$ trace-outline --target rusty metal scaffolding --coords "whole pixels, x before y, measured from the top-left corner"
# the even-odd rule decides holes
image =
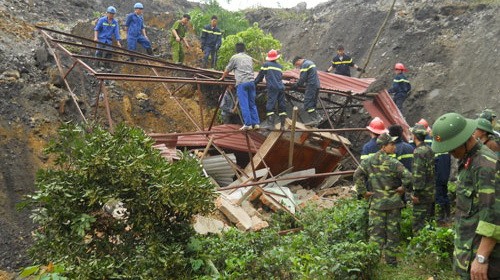
[[[246,139],[249,155],[251,157],[250,147],[255,145],[246,131],[236,131],[214,132],[210,130],[214,124],[219,106],[217,106],[208,128],[204,128],[203,111],[203,106],[200,102],[200,115],[201,121],[197,121],[195,117],[185,109],[181,101],[176,95],[179,91],[187,85],[196,85],[197,93],[201,95],[201,85],[214,85],[225,86],[234,85],[235,81],[231,75],[224,81],[217,80],[223,72],[186,66],[169,62],[152,56],[118,47],[101,43],[97,45],[93,40],[64,32],[40,26],[37,26],[43,38],[53,55],[66,87],[83,121],[87,123],[87,118],[80,107],[79,100],[68,80],[68,75],[77,69],[85,71],[90,76],[94,77],[98,82],[97,103],[102,96],[110,130],[113,131],[113,122],[109,104],[107,88],[105,81],[121,81],[161,83],[166,92],[177,103],[179,108],[198,130],[197,132],[175,133],[175,135],[191,135],[198,134],[210,139],[212,134],[235,133],[244,133]],[[319,104],[325,115],[328,128],[304,130],[294,129],[295,132],[331,132],[362,131],[366,128],[334,128],[340,123],[334,123],[333,117],[335,113],[338,121],[344,119],[344,112],[350,108],[358,108],[364,106],[359,104],[351,104],[353,100],[360,102],[366,101],[367,97],[358,95],[354,95],[347,91],[334,90],[321,87],[320,92]],[[117,65],[127,65],[152,70],[155,75],[125,74],[98,70],[91,65],[99,62]],[[353,174],[353,170],[342,171],[317,174],[314,177]],[[97,57],[88,54],[98,50],[112,54],[116,59]],[[359,164],[358,160],[344,142],[339,141],[355,164]],[[238,177],[246,173],[227,157],[225,158],[235,170]],[[164,70],[172,71],[183,74],[178,76],[161,76],[158,71]],[[209,145],[213,146],[219,153],[225,156],[225,152],[209,140]],[[295,95],[287,93],[289,100],[301,101]],[[66,70],[63,64],[69,58],[72,64]],[[345,99],[345,101],[332,100],[332,95]],[[259,84],[257,89],[264,90],[265,84]],[[251,182],[238,186],[243,187],[252,185]],[[255,168],[252,164],[252,172],[255,180]],[[98,105],[96,104],[94,116],[96,118]],[[272,182],[280,179],[274,178],[265,181]],[[175,85],[173,90],[169,88],[167,84]],[[290,90],[290,86],[286,84],[286,90]]]

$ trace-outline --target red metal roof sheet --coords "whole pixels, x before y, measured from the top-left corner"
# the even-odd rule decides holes
[[[245,135],[245,132],[238,132],[234,133],[213,134],[214,140],[214,144],[222,148],[245,152],[247,152],[247,143]],[[204,135],[187,135],[183,136],[179,136],[178,139],[177,146],[204,147],[208,144],[208,138]],[[251,153],[256,153],[264,141],[266,137],[254,131],[247,131],[250,138]],[[223,132],[230,131],[234,131],[239,129],[241,125],[227,124],[212,127],[211,131]]]
[[[357,78],[344,76],[330,73],[322,71],[318,71],[318,75],[320,80],[321,88],[326,89],[335,90],[345,92],[350,92],[358,94],[364,93],[370,84],[377,80],[373,78]],[[298,68],[293,70],[284,71],[283,76],[285,79],[289,78],[298,79],[299,77],[299,72]]]

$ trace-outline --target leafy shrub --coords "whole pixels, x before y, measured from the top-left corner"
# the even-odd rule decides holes
[[[197,246],[192,247],[192,259],[198,264],[204,264],[211,263],[215,269],[210,269],[205,264],[199,267],[199,278],[208,279],[201,275],[210,270],[212,278],[230,279],[367,279],[379,258],[378,244],[366,243],[366,202],[351,200],[344,200],[332,209],[318,211],[318,208],[309,208],[298,214],[299,224],[284,217],[285,213],[273,218],[279,222],[269,228],[258,232],[242,233],[236,230],[231,230],[220,236],[215,236],[202,239],[196,239]],[[281,236],[276,232],[288,224],[294,226],[298,225],[304,228],[298,233]]]
[[[257,61],[262,63],[254,63],[254,70],[258,71],[265,60],[268,51],[272,49],[281,50],[281,43],[270,34],[265,34],[263,30],[259,28],[257,23],[254,23],[254,25],[246,30],[233,35],[227,36],[223,42],[218,54],[219,58],[217,62],[217,69],[223,69],[230,59],[235,53],[235,47],[236,43],[241,42],[245,43],[246,49],[246,53]],[[289,69],[293,68],[290,62],[285,62],[283,55],[278,61],[279,63],[283,65],[284,69]]]
[[[452,260],[454,232],[452,229],[444,227],[437,227],[436,223],[434,222],[427,225],[415,235],[417,236],[410,239],[407,249],[407,256],[415,261],[423,263],[427,263],[430,269],[442,268],[451,266],[451,260]]]
[[[218,17],[218,26],[223,33],[223,37],[236,34],[241,31],[245,30],[249,27],[249,23],[245,16],[242,12],[234,12],[228,11],[221,7],[216,0],[210,0],[201,8],[198,7],[190,12],[191,22],[196,33],[201,37],[201,31],[203,27],[207,24],[209,24],[212,16],[215,15]]]
[[[89,279],[145,278],[150,279],[162,279],[180,275],[186,272],[184,252],[188,240],[194,233],[189,223],[192,216],[199,213],[206,213],[212,209],[214,195],[213,188],[207,177],[203,177],[197,160],[185,155],[173,165],[164,160],[156,149],[152,148],[153,140],[146,136],[142,130],[118,125],[113,134],[100,127],[82,127],[68,123],[60,128],[58,141],[52,141],[46,151],[55,158],[55,168],[38,171],[35,184],[37,191],[26,199],[25,206],[32,208],[32,218],[40,226],[34,235],[34,244],[30,252],[37,263],[55,262],[64,266],[66,275],[72,278]],[[116,218],[106,211],[104,206],[113,201],[122,202],[125,208],[123,217]]]

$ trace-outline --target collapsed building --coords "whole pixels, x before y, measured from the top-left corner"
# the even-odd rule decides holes
[[[216,125],[219,104],[215,104],[210,120],[205,120],[206,105],[203,101],[203,91],[215,92],[220,95],[224,87],[235,84],[234,77],[219,81],[222,72],[174,64],[155,57],[113,46],[96,46],[92,40],[63,32],[37,26],[56,63],[64,84],[70,95],[78,118],[84,122],[97,117],[99,108],[103,107],[107,126],[112,132],[114,124],[108,97],[108,91],[111,83],[130,82],[146,82],[161,86],[162,92],[178,105],[178,109],[196,127],[196,131],[175,133],[157,132],[147,134],[156,141],[155,146],[166,160],[173,162],[180,156],[178,150],[188,150],[198,157],[206,175],[212,179],[220,195],[216,202],[217,207],[223,215],[219,217],[197,217],[194,225],[196,230],[201,233],[222,231],[228,224],[233,224],[242,230],[258,230],[267,226],[265,213],[272,211],[285,211],[292,215],[309,201],[330,201],[328,196],[349,194],[349,188],[332,187],[341,177],[352,175],[359,162],[353,150],[353,142],[359,141],[359,135],[366,130],[364,124],[357,127],[345,127],[346,120],[357,114],[363,114],[367,117],[379,117],[386,123],[401,125],[406,131],[409,126],[385,89],[372,90],[375,79],[349,77],[318,71],[321,85],[317,108],[325,117],[318,127],[305,126],[308,116],[300,109],[303,97],[300,92],[294,91],[287,85],[290,80],[298,79],[298,69],[284,72],[288,117],[283,128],[278,123],[271,129],[240,131],[237,125]],[[194,88],[199,99],[198,117],[184,105],[178,95],[187,86]],[[95,57],[92,53],[99,49],[113,54],[114,58]],[[77,91],[94,87],[97,92],[85,95]],[[93,104],[94,112],[82,108],[82,104]],[[119,72],[122,66],[129,66],[130,73]],[[263,92],[266,86],[261,84],[257,92]],[[98,67],[102,62],[109,67]],[[144,69],[153,74],[144,75]]]

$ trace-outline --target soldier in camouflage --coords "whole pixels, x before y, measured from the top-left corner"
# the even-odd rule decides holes
[[[425,127],[421,124],[417,124],[409,130],[413,135],[413,139],[416,146],[413,155],[413,164],[412,168],[413,182],[413,190],[414,194],[412,198],[413,204],[413,231],[417,232],[425,226],[425,222],[429,222],[433,219],[434,211],[434,153],[431,148],[425,144],[425,139],[428,133]]]
[[[477,126],[477,120],[468,119],[456,113],[447,113],[437,119],[433,127],[433,139],[432,148],[435,153],[448,152],[459,160],[455,222],[456,235],[454,245],[454,270],[458,272],[463,279],[500,279],[500,219],[500,188],[498,180],[499,176],[499,164],[495,154],[472,136]]]
[[[380,150],[372,156],[362,161],[360,165],[356,170],[354,174],[355,185],[358,194],[370,200],[369,211],[369,230],[370,241],[378,243],[383,251],[385,248],[385,257],[386,263],[393,265],[397,265],[396,250],[399,244],[400,236],[401,209],[405,206],[400,196],[404,195],[405,191],[411,189],[412,175],[397,159],[389,156],[389,154],[394,154],[396,148],[395,143],[396,137],[391,137],[388,133],[383,133],[377,138],[377,143],[380,147]],[[367,180],[372,187],[372,191],[367,191],[366,186]]]

